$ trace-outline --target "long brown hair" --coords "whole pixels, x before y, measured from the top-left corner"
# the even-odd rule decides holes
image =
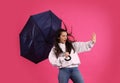
[[[59,54],[63,52],[59,46],[58,44],[60,41],[60,39],[59,38],[62,32],[66,32],[67,34],[67,39],[65,44],[66,46],[66,52],[72,53],[71,52],[72,48],[73,49],[75,53],[75,50],[72,44],[72,42],[76,41],[74,40],[70,40],[69,37],[70,35],[73,39],[74,37],[72,35],[67,32],[67,30],[63,29],[59,29],[56,34],[58,34],[56,36],[54,45],[55,47],[54,51],[57,58],[59,57]]]

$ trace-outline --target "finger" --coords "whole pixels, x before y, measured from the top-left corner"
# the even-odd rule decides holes
[[[96,33],[94,31],[93,35],[96,37]]]

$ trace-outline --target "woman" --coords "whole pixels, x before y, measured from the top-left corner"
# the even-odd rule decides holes
[[[78,69],[79,63],[80,65],[80,60],[78,56],[78,53],[89,51],[91,50],[91,49],[94,45],[96,41],[96,37],[95,32],[92,36],[91,40],[87,42],[74,42],[70,41],[68,37],[69,35],[66,30],[62,29],[61,29],[57,32],[57,36],[55,42],[55,43],[49,54],[49,60],[51,64],[59,68],[59,73],[58,77],[59,83],[68,83],[69,79],[70,79],[75,83],[84,83],[83,79],[79,70]]]

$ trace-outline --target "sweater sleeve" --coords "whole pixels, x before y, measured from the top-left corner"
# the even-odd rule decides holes
[[[53,47],[50,52],[48,58],[50,63],[54,66],[60,67],[61,65],[59,56],[58,58],[57,58],[54,52],[54,47]]]
[[[50,52],[49,55],[49,57],[48,58],[50,63],[54,66],[61,68],[62,67],[66,67],[72,64],[72,63],[71,59],[70,61],[65,61],[65,58],[64,53],[61,53],[59,57],[57,58],[54,52],[54,47],[53,47]]]
[[[94,45],[95,44],[91,41],[87,41],[89,42],[74,42],[73,45],[75,49],[75,50],[77,53],[84,52],[92,50],[91,49]]]

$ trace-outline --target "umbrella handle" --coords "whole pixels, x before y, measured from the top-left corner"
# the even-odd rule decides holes
[[[69,57],[65,58],[65,61],[70,61],[71,60],[71,56],[67,56]]]

